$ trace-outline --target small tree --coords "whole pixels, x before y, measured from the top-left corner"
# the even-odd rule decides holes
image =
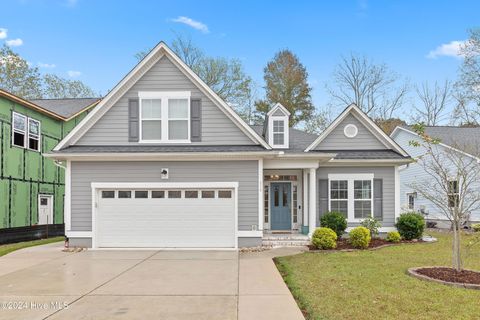
[[[415,160],[421,166],[428,175],[427,179],[414,182],[410,186],[419,194],[427,200],[434,204],[443,215],[451,222],[453,232],[452,255],[452,261],[453,267],[458,271],[463,268],[460,243],[462,223],[468,220],[470,212],[480,208],[480,187],[479,183],[480,175],[480,166],[478,158],[465,155],[463,152],[456,150],[439,146],[439,140],[428,135],[423,124],[415,124],[412,129],[420,136],[420,141],[410,141],[410,145],[423,148],[425,152]],[[474,147],[464,146],[456,146],[463,150],[469,150],[468,154],[478,155]]]

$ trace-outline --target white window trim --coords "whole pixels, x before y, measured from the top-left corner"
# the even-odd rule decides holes
[[[288,120],[289,122],[288,116],[269,116],[268,119],[268,125],[269,131],[268,136],[269,144],[274,148],[289,148],[289,125]],[[274,138],[273,125],[274,121],[284,121],[284,143],[282,144],[274,144]]]
[[[407,192],[406,195],[407,199],[406,204],[407,209],[410,210],[415,210],[416,204],[416,198],[415,192]],[[410,196],[414,197],[413,198],[413,208],[410,208]]]
[[[26,149],[33,151],[40,152],[41,148],[41,123],[40,121],[17,112],[12,112],[11,131],[11,145],[15,147]],[[38,133],[37,137],[38,141],[38,149],[31,149],[29,146],[29,140],[31,133],[30,135],[29,125],[30,121],[34,121],[38,123]],[[14,126],[14,120],[15,116],[18,116],[25,119],[25,130],[16,129]],[[24,134],[24,144],[25,145],[21,146],[14,144],[14,133],[16,132]]]
[[[374,214],[373,212],[374,208],[374,187],[373,182],[374,178],[374,174],[367,173],[369,174],[328,174],[328,210],[331,211],[331,192],[330,188],[331,184],[331,180],[347,180],[348,196],[348,213],[347,222],[361,222],[365,218],[355,218],[354,211],[354,180],[371,180],[371,206],[372,210],[371,215],[373,218]]]
[[[27,133],[26,148],[28,148],[30,150],[40,152],[41,148],[41,122],[37,120],[32,118],[28,118],[27,125],[27,129],[28,135]],[[38,149],[34,149],[30,148],[30,146],[29,142],[31,134],[30,131],[30,121],[33,121],[38,123],[38,135],[34,135],[38,141]]]
[[[12,112],[11,131],[11,145],[20,148],[26,148],[27,146],[28,125],[28,117],[22,114],[16,112]],[[15,132],[22,133],[24,136],[24,142],[23,146],[21,146],[14,144],[14,134]],[[15,116],[19,116],[25,120],[25,130],[16,129],[15,126]]]
[[[139,102],[139,143],[170,143],[174,144],[183,143],[191,143],[191,117],[190,113],[191,93],[190,91],[166,92],[157,92],[150,91],[146,92],[138,92]],[[150,118],[144,120],[161,120],[161,140],[144,140],[142,136],[142,124],[144,119],[142,117],[142,99],[161,99],[161,118]],[[187,107],[187,118],[168,118],[168,99],[187,99],[188,106]],[[171,140],[168,138],[169,120],[187,120],[187,139],[177,140]]]

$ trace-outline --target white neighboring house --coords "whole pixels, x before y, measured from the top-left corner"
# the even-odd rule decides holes
[[[413,182],[432,178],[424,170],[420,164],[415,163],[411,163],[400,169],[400,205],[403,212],[414,210],[425,214],[427,221],[434,221],[438,223],[438,227],[450,227],[450,223],[447,219],[438,209],[435,205],[417,193],[411,186]],[[476,146],[480,146],[480,128],[469,128],[449,126],[426,126],[425,133],[432,137],[441,140],[437,147],[439,151],[447,150],[462,154],[466,157],[472,157],[476,159],[478,157],[467,152],[469,150],[475,149]],[[396,127],[391,136],[397,143],[415,159],[426,153],[424,148],[410,145],[410,141],[416,141],[421,142],[421,138],[409,127]],[[470,212],[470,222],[480,222],[480,210]]]

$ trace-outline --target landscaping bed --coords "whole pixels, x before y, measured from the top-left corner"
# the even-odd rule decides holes
[[[400,244],[409,243],[425,243],[425,241],[416,239],[412,240],[402,240],[398,242],[390,242],[384,239],[380,238],[373,238],[370,242],[367,249],[373,249],[387,246],[391,246]],[[332,249],[325,250],[321,250],[317,249],[314,245],[309,245],[309,251],[343,251],[360,250],[355,248],[354,248],[348,240],[349,239],[341,239],[337,240],[336,244],[336,248]]]
[[[415,277],[419,278],[423,280],[433,281],[449,285],[474,289],[480,290],[480,272],[466,269],[458,271],[453,268],[449,267],[426,267],[410,268],[408,271],[409,274]]]

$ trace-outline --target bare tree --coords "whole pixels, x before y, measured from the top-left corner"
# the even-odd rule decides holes
[[[420,86],[416,86],[416,92],[421,105],[414,105],[415,114],[411,117],[414,122],[423,123],[428,126],[435,126],[441,124],[439,123],[447,118],[447,110],[452,100],[452,90],[450,81],[446,80],[443,85],[439,85],[436,81],[432,87],[426,82]]]
[[[354,103],[371,117],[379,119],[386,119],[393,118],[397,110],[403,105],[408,89],[408,84],[400,79],[400,77],[389,69],[386,64],[375,64],[364,56],[357,56],[352,54],[348,57],[342,57],[341,62],[336,66],[333,76],[334,87],[327,86],[327,90],[335,103],[344,106]]]
[[[420,141],[410,141],[411,145],[423,148],[422,155],[416,159],[417,163],[424,169],[428,176],[427,179],[419,180],[409,186],[424,198],[429,201],[451,222],[453,231],[452,256],[452,266],[458,271],[463,268],[460,243],[461,233],[461,229],[464,222],[468,221],[471,212],[480,208],[480,187],[479,183],[480,175],[480,166],[478,158],[465,155],[464,153],[457,150],[449,149],[439,146],[439,140],[425,133],[425,126],[422,124],[417,124],[413,126],[414,131],[421,137]],[[474,155],[479,155],[475,146],[458,146]]]

